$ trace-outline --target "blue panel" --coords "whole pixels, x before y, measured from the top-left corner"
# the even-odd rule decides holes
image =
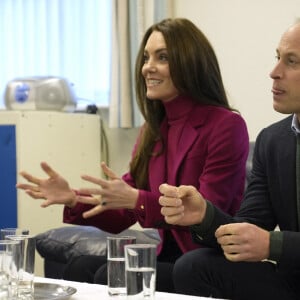
[[[16,134],[14,125],[0,125],[0,208],[0,228],[9,227],[17,227],[17,201],[16,178],[17,178],[16,173],[17,168],[16,157]]]

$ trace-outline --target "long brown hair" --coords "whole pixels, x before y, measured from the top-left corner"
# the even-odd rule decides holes
[[[160,126],[165,114],[164,106],[161,101],[154,101],[147,98],[146,93],[146,85],[144,77],[142,75],[142,68],[144,64],[144,49],[148,39],[154,30],[162,33],[167,47],[170,75],[175,86],[178,90],[180,94],[188,95],[198,102],[204,104],[219,106],[232,110],[229,105],[224,86],[217,58],[213,49],[210,43],[204,34],[189,20],[182,18],[176,18],[174,19],[165,19],[151,26],[146,32],[141,43],[139,51],[137,56],[135,70],[135,84],[137,102],[141,112],[145,120],[145,124],[134,156],[130,165],[130,170],[131,174],[135,180],[137,188],[147,189],[148,180],[148,167],[151,156],[160,154],[163,150],[162,147],[160,153],[153,153],[153,146],[158,140],[162,140],[160,132]]]

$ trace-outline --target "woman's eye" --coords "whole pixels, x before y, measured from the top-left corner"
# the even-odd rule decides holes
[[[144,55],[144,62],[146,62],[150,59],[149,58],[147,55]]]
[[[168,55],[166,54],[161,54],[160,56],[160,60],[167,61],[168,61]]]
[[[276,55],[275,58],[278,62],[280,60],[280,56],[278,55]]]

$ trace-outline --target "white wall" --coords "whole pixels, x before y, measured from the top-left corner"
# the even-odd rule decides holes
[[[225,85],[231,104],[241,112],[247,123],[251,141],[255,139],[259,131],[267,125],[286,116],[273,111],[271,90],[272,82],[268,75],[275,64],[275,51],[282,34],[300,15],[300,0],[174,0],[174,16],[188,18],[196,24],[206,35],[212,44],[218,57]]]

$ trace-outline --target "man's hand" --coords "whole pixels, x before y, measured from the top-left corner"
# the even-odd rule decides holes
[[[186,186],[184,185],[177,187],[166,184],[161,184],[159,189],[162,195],[159,199],[160,206],[162,204],[161,212],[164,217],[166,222],[170,224],[176,225],[187,226],[200,223],[203,219],[206,211],[206,201],[194,186]]]
[[[224,252],[226,258],[231,261],[244,261],[255,262],[263,260],[269,258],[270,233],[267,231],[258,227],[258,226],[248,223],[233,223],[220,226],[216,231],[215,235]]]

